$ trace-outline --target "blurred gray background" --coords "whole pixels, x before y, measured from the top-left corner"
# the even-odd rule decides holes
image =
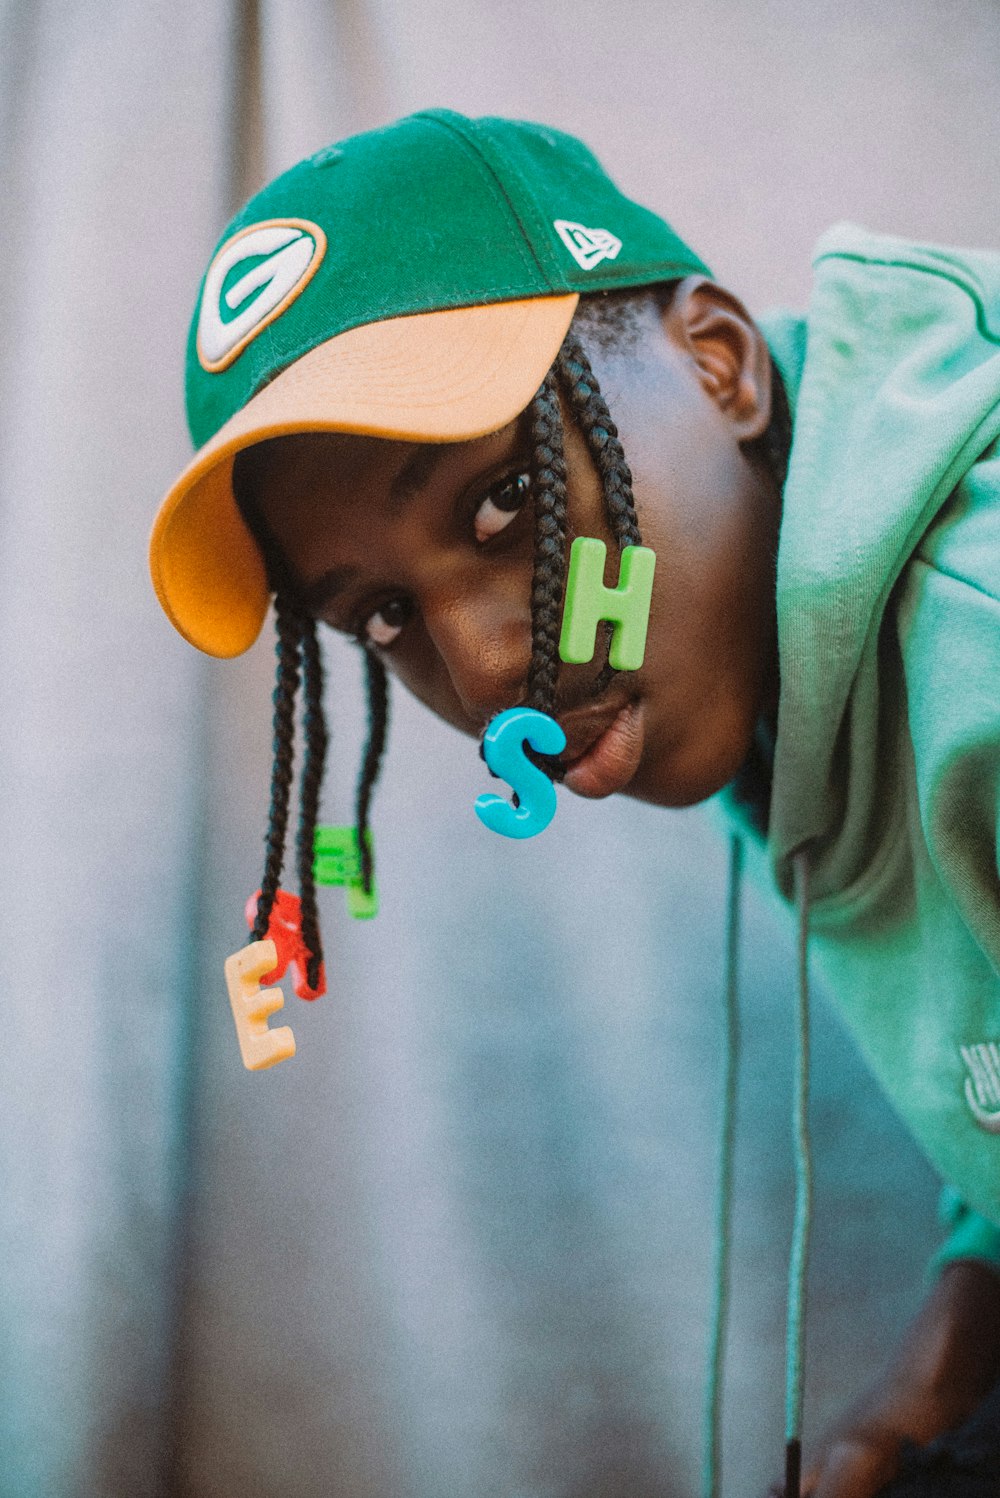
[[[264,178],[329,140],[429,104],[542,119],[584,136],[627,190],[665,214],[751,308],[807,302],[811,244],[834,219],[950,243],[999,244],[1000,15],[993,0],[712,0],[624,4],[611,0],[3,0],[0,9],[3,339],[0,343],[0,800],[5,1014],[0,1060],[0,1493],[5,1498],[617,1498],[681,1498],[697,1489],[717,1109],[725,848],[704,815],[565,799],[550,831],[526,845],[488,837],[471,813],[484,777],[473,748],[396,695],[389,759],[375,818],[384,910],[375,923],[350,923],[338,890],[323,893],[330,996],[310,1007],[285,990],[299,1056],[259,1076],[241,1068],[222,975],[223,958],[246,941],[241,907],[258,882],[269,763],[270,638],[235,665],[200,661],[160,616],[145,575],[145,537],[160,495],[188,456],[181,401],[182,344],[200,273],[230,210]],[[879,1098],[821,994],[816,1019],[817,1224],[810,1307],[807,1428],[812,1434],[871,1378],[920,1297],[937,1184]],[[783,919],[750,896],[743,967],[747,1035],[737,1168],[735,1288],[725,1441],[726,1493],[760,1493],[781,1460],[784,1274],[790,1222],[791,939]],[[363,726],[356,659],[329,642],[332,753],[324,820],[347,821]]]

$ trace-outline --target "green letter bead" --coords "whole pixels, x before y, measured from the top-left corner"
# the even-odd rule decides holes
[[[314,854],[314,877],[318,883],[331,886],[344,885],[360,876],[360,863],[355,828],[320,826],[315,829]]]
[[[641,667],[644,656],[656,554],[648,547],[628,546],[621,551],[619,586],[613,589],[603,586],[606,544],[597,538],[579,537],[572,543],[559,651],[560,658],[566,663],[581,664],[590,661],[595,654],[597,626],[603,619],[615,625],[608,661],[615,670],[632,671]]]
[[[378,911],[378,898],[377,885],[373,874],[370,894],[365,892],[362,881],[356,831],[354,827],[316,827],[314,847],[314,877],[318,885],[344,886],[348,913],[353,917],[363,919],[374,917]],[[367,835],[368,847],[372,848],[370,829]]]
[[[366,893],[360,879],[347,885],[345,892],[347,913],[354,919],[368,919],[377,916],[379,905],[377,883],[373,872],[370,893]]]

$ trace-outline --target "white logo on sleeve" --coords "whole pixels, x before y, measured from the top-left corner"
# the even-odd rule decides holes
[[[303,290],[321,262],[326,246],[326,238],[319,226],[304,220],[273,220],[241,230],[218,251],[206,275],[198,319],[197,348],[200,362],[207,371],[220,371],[232,363],[252,339],[283,312]],[[233,273],[248,261],[253,263],[233,280]]]
[[[564,220],[554,220],[554,227],[565,245],[582,269],[592,271],[601,261],[615,259],[622,247],[622,241],[605,229],[588,228],[581,224]]]
[[[965,1097],[971,1112],[979,1125],[990,1133],[1000,1133],[1000,1046],[993,1042],[986,1042],[981,1044],[960,1047],[968,1073],[965,1080]]]

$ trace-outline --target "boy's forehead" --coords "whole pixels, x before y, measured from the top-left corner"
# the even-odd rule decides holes
[[[383,480],[388,484],[415,459],[433,445],[378,438],[351,433],[316,431],[285,435],[257,444],[241,456],[241,466],[263,493],[292,485],[314,488],[348,487],[363,480],[370,484]]]
[[[511,437],[521,424],[520,419],[495,433],[462,442],[428,443],[379,438],[351,433],[315,431],[281,436],[255,445],[240,455],[240,470],[260,495],[279,494],[290,486],[308,491],[350,491],[361,486],[384,494],[390,505],[401,507],[429,484],[438,471],[484,457],[510,444]]]

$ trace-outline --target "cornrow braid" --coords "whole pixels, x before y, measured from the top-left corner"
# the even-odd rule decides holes
[[[311,989],[318,987],[323,956],[314,877],[315,837],[328,737],[323,707],[323,668],[315,621],[307,615],[299,614],[303,692],[303,724],[305,748],[300,785],[300,814],[296,848],[301,917],[301,935],[308,953],[306,979]]]
[[[531,486],[534,499],[534,565],[531,593],[531,655],[527,678],[526,705],[546,713],[553,713],[559,665],[558,646],[565,579],[567,493],[562,420],[556,381],[550,372],[531,404]]]
[[[642,544],[632,488],[632,475],[614,422],[587,355],[580,341],[570,332],[564,341],[556,362],[556,369],[571,412],[586,441],[600,479],[609,526],[620,552],[627,546]],[[617,673],[614,668],[606,661],[592,684],[592,696],[600,696]],[[606,623],[602,626],[606,647],[610,647],[612,627]]]
[[[531,474],[535,511],[535,545],[531,597],[532,646],[526,687],[526,705],[544,712],[553,713],[559,666],[558,646],[566,571],[566,532],[567,500],[563,421],[559,398],[560,385],[583,433],[601,480],[609,524],[619,547],[642,544],[632,491],[632,478],[615,426],[585,352],[576,337],[567,335],[553,368],[531,403]],[[530,757],[550,774],[558,774],[557,761],[531,752]],[[595,682],[595,693],[603,689],[614,672],[606,665]]]
[[[380,772],[388,725],[388,683],[386,669],[381,659],[373,650],[364,649],[368,710],[368,733],[357,790],[356,807],[356,827],[363,887],[366,894],[372,893],[373,862],[368,836],[369,812],[373,792]]]
[[[632,475],[614,422],[588,358],[579,340],[570,333],[564,341],[556,365],[570,408],[585,438],[601,479],[606,509],[611,530],[620,550],[626,546],[642,544],[632,488]]]
[[[282,870],[288,821],[290,792],[293,774],[295,696],[298,688],[301,651],[301,617],[283,594],[277,594],[275,601],[277,644],[276,684],[273,695],[273,762],[264,872],[251,939],[257,941],[265,939]]]

